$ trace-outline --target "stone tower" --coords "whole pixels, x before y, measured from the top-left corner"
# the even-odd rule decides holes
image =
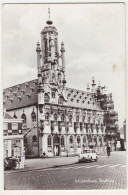
[[[65,51],[64,44],[62,41],[61,46],[61,50],[60,48],[61,53],[59,55],[58,38],[58,34],[57,30],[53,25],[53,23],[50,18],[50,10],[48,10],[49,14],[49,18],[46,23],[47,25],[41,32],[41,44],[38,41],[36,50],[37,54],[37,58],[38,76],[38,104],[43,106],[45,103],[58,104],[65,105],[66,103],[66,89],[65,68]],[[62,60],[60,62],[59,58],[60,59]],[[40,46],[40,44],[41,45],[41,49]]]

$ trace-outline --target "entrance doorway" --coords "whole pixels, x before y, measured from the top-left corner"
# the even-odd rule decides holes
[[[60,138],[57,133],[56,135],[55,133],[53,141],[54,149],[54,154],[55,156],[59,156],[60,152]]]

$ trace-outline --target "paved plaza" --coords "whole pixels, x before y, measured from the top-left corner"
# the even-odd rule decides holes
[[[6,171],[4,179],[5,179],[5,189],[8,190],[61,190],[90,189],[88,190],[95,189],[126,189],[127,185],[126,186],[127,181],[126,172],[126,152],[112,152],[110,158],[107,157],[106,154],[99,155],[99,159],[98,162],[84,163],[78,163],[78,156],[72,157],[67,157],[44,159],[33,159],[25,161],[25,169],[16,171]]]

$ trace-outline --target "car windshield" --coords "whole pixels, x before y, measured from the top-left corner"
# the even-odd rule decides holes
[[[92,151],[88,150],[85,150],[81,153],[90,153]]]

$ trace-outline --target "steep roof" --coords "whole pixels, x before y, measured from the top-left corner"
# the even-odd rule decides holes
[[[11,110],[28,106],[35,105],[38,103],[37,94],[37,79],[17,85],[3,90],[3,103],[6,110]],[[67,106],[82,108],[86,109],[97,110],[101,110],[100,106],[99,106],[92,96],[92,94],[84,91],[71,88],[66,88],[67,92]]]

